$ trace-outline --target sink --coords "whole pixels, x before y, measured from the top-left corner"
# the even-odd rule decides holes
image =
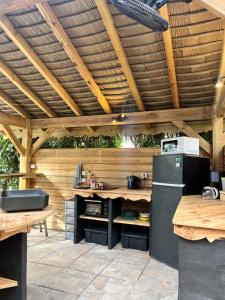
[[[29,211],[37,210],[41,210],[47,207],[48,206],[48,202],[49,196],[46,192],[40,189],[27,189],[27,190],[5,191],[2,192],[0,198],[0,208],[1,208],[7,212]]]

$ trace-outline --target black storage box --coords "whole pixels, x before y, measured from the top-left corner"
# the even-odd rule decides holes
[[[46,192],[40,189],[28,189],[26,190],[8,191],[4,191],[1,193],[0,200],[0,208],[8,212],[26,211],[41,210],[47,207],[48,206],[48,202],[49,196]]]
[[[108,230],[105,228],[97,227],[95,227],[84,228],[85,232],[85,242],[92,243],[94,243],[104,245],[108,245]]]
[[[135,249],[143,251],[147,251],[149,247],[149,237],[147,233],[134,232],[130,231],[124,231],[121,235],[122,247],[124,248],[128,248]]]

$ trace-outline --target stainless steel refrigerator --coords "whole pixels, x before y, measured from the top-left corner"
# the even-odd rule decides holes
[[[172,219],[182,196],[183,195],[192,195],[201,193],[203,187],[209,185],[210,162],[209,158],[205,158],[185,155],[182,154],[161,155],[153,157],[153,172],[152,195],[151,213],[150,240],[150,255],[154,258],[171,266],[177,269],[178,263],[178,237],[173,232]]]

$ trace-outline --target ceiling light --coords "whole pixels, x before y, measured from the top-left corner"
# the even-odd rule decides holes
[[[224,83],[222,81],[218,81],[215,86],[216,88],[220,88],[223,87]]]
[[[112,118],[112,122],[115,123],[119,122],[120,123],[125,121],[128,117],[124,114],[121,114]]]

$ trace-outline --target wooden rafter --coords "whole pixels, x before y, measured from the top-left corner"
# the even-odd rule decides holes
[[[217,116],[223,116],[225,111],[225,84],[224,86],[225,78],[225,20],[224,23],[224,32],[223,43],[223,47],[222,51],[221,60],[220,69],[218,77],[218,83],[221,83],[221,85],[217,86],[216,90],[216,94],[215,98],[214,105],[216,108],[216,112]]]
[[[109,36],[117,57],[121,66],[123,72],[126,78],[131,91],[137,106],[140,111],[145,111],[145,108],[139,92],[131,69],[125,52],[120,38],[115,25],[106,0],[95,0],[98,10],[101,16],[106,29]]]
[[[37,95],[15,74],[4,62],[0,60],[0,72],[9,79],[12,83],[16,85],[18,89],[22,91],[28,98],[44,112],[50,117],[55,117],[56,115]]]
[[[172,40],[172,36],[171,29],[166,30],[168,31],[163,32],[163,38],[165,47],[165,51],[168,69],[169,77],[171,88],[173,102],[174,108],[178,108],[181,106],[180,105],[177,80],[175,66],[174,54]],[[162,17],[164,17],[169,23],[169,18],[168,7],[169,6],[165,5],[160,9],[160,13]]]
[[[223,19],[225,19],[225,1],[223,0],[198,0],[194,1],[198,4],[199,4],[217,16]]]
[[[18,114],[24,118],[30,119],[31,117],[29,113],[27,112],[18,104],[6,94],[2,91],[0,89],[0,100],[3,102],[13,110],[18,113]]]
[[[0,26],[21,51],[41,74],[56,92],[70,108],[76,115],[83,115],[82,111],[63,87],[43,62],[23,37],[13,26],[9,19],[5,16],[1,15],[0,18]]]
[[[25,8],[29,7],[41,2],[48,1],[46,0],[1,0],[0,3],[0,13],[3,14],[13,11],[14,11]]]
[[[17,138],[12,130],[9,125],[3,124],[2,123],[2,127],[4,132],[6,136],[12,143],[20,155],[25,155],[25,150]]]
[[[18,116],[14,116],[10,115],[0,112],[0,124],[9,125],[17,126],[20,127],[25,128],[26,126],[26,121],[25,119]]]
[[[112,113],[112,110],[110,106],[102,92],[82,59],[77,50],[71,41],[68,35],[50,5],[46,2],[42,3],[36,5],[43,17],[46,21],[52,30],[54,34],[63,47],[67,54],[75,65],[80,74],[96,97],[99,103],[103,109],[106,113]]]
[[[39,149],[43,144],[52,134],[54,132],[55,128],[49,128],[51,129],[46,129],[34,144],[32,148],[32,155],[34,155]]]
[[[112,120],[119,115],[117,114],[110,114],[89,116],[69,117],[56,118],[46,119],[37,119],[31,121],[31,125],[32,129],[45,128],[58,128],[64,126],[68,128],[73,127],[98,126],[124,125],[146,124],[151,123],[165,123],[175,121],[183,121],[206,120],[211,120],[212,108],[210,105],[205,107],[201,107],[185,108],[165,110],[155,111],[151,111],[128,113],[126,115],[127,119],[123,122],[119,122],[113,123]]]
[[[203,138],[189,125],[186,122],[182,121],[173,121],[172,123],[184,133],[188,136],[191,137],[200,139],[199,140],[200,146],[207,154],[211,155],[212,151],[212,147],[211,147],[210,143],[209,143]]]

